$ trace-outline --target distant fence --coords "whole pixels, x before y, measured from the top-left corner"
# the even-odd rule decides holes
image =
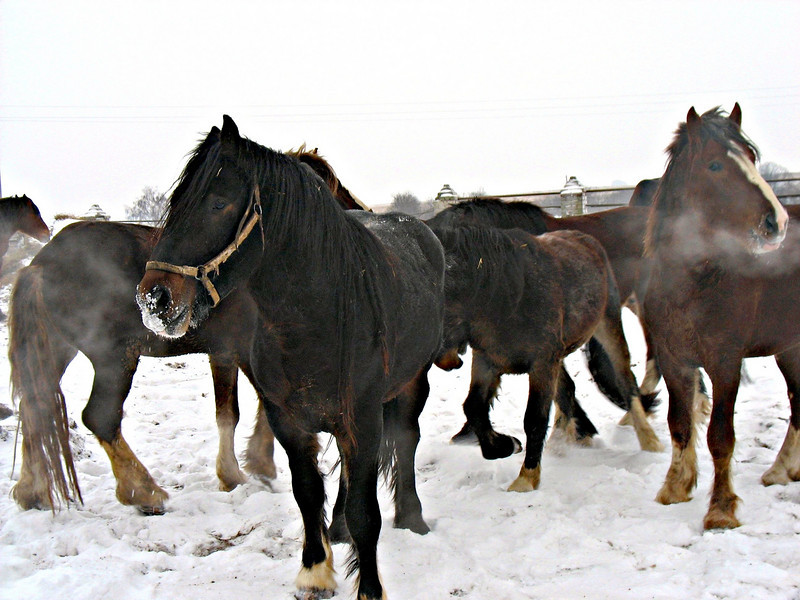
[[[586,196],[586,212],[590,213],[628,205],[635,186],[621,186],[617,187],[588,187],[584,188]],[[490,195],[494,197],[509,201],[520,200],[530,202],[557,216],[561,216],[561,190],[553,190],[515,194]],[[773,187],[779,200],[786,205],[800,204],[800,174],[794,174],[766,180]],[[459,201],[472,199],[476,197],[458,197]]]

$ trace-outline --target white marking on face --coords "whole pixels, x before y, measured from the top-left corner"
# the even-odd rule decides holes
[[[757,186],[772,205],[775,211],[777,224],[780,231],[784,231],[789,218],[785,208],[781,205],[772,189],[758,171],[753,163],[742,154],[733,150],[729,150],[728,155],[740,168],[748,181]]]

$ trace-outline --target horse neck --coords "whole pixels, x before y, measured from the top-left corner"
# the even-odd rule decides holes
[[[0,234],[10,236],[20,229],[22,212],[21,200],[18,198],[8,198],[0,201]]]

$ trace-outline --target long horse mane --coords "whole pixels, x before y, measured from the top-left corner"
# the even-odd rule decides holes
[[[335,282],[337,324],[334,356],[339,362],[339,394],[344,403],[346,433],[351,434],[353,395],[352,374],[355,368],[355,325],[360,317],[355,312],[366,310],[373,323],[375,334],[383,356],[384,370],[388,372],[388,347],[386,339],[386,312],[382,290],[390,289],[393,280],[388,257],[380,241],[361,224],[347,217],[328,187],[314,171],[293,156],[270,149],[244,137],[237,139],[235,161],[223,156],[220,132],[215,126],[192,153],[170,199],[164,227],[181,232],[223,165],[237,169],[243,181],[259,187],[263,212],[262,225],[263,237],[269,242],[263,251],[285,257],[289,249],[316,270],[306,273],[308,277],[323,275]]]
[[[687,170],[681,159],[691,143],[687,122],[682,122],[675,131],[674,138],[666,150],[668,156],[665,171],[660,179],[652,200],[652,207],[645,237],[645,255],[651,255],[661,236],[664,220],[674,214],[681,197],[674,191],[683,184],[684,174]],[[703,144],[712,140],[735,153],[750,152],[757,161],[760,154],[755,144],[743,133],[738,125],[718,106],[707,111],[700,116],[700,124],[696,132]]]
[[[520,228],[530,231],[547,232],[547,213],[541,208],[531,203],[523,201],[506,201],[493,197],[482,197],[469,200],[463,200],[445,209],[429,220],[429,224],[454,225],[461,223],[477,224],[496,227],[503,229]]]

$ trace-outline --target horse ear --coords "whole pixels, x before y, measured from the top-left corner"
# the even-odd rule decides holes
[[[731,112],[729,117],[737,126],[737,127],[741,128],[742,117],[742,113],[740,105],[736,102]]]
[[[701,122],[701,118],[693,106],[692,106],[688,112],[686,120],[687,130],[690,136],[699,129]]]
[[[232,140],[238,140],[240,137],[239,133],[238,128],[232,118],[227,115],[223,115],[223,125],[221,133],[221,137],[223,141]]]

